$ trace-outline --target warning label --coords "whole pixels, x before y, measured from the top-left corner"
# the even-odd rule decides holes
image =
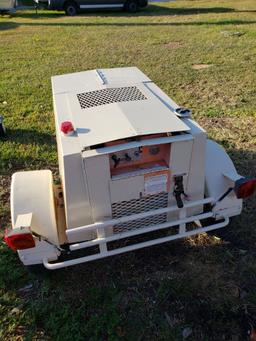
[[[163,174],[159,175],[149,176],[145,177],[144,190],[144,194],[146,195],[155,194],[168,191],[168,175],[166,174]]]

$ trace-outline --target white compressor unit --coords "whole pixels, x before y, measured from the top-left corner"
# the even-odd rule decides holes
[[[57,76],[52,77],[53,98],[61,185],[54,185],[52,172],[48,170],[19,172],[12,175],[11,192],[11,207],[12,229],[6,231],[5,240],[10,247],[17,252],[24,265],[42,264],[48,269],[57,269],[154,245],[220,228],[228,225],[230,217],[241,214],[243,199],[253,194],[256,188],[256,179],[246,178],[238,174],[231,160],[223,148],[214,141],[207,139],[207,134],[191,117],[191,111],[180,107],[164,93],[161,89],[136,67],[101,69]]]

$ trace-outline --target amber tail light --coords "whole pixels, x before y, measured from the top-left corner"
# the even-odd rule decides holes
[[[6,243],[12,250],[16,251],[18,250],[22,250],[35,247],[35,241],[32,234],[30,233],[18,233],[14,234],[13,235],[12,230],[6,230],[5,233],[4,239]]]
[[[235,183],[234,191],[238,199],[242,199],[247,198],[253,195],[256,191],[256,178],[242,178],[238,180]]]

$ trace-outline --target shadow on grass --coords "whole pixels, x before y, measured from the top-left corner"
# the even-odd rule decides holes
[[[184,15],[220,13],[226,13],[235,12],[235,9],[231,8],[220,7],[200,8],[173,8],[162,6],[157,5],[149,5],[147,8],[139,10],[138,12],[133,14],[123,11],[119,9],[115,10],[103,9],[97,10],[93,9],[89,9],[81,12],[87,15],[97,15],[102,14],[102,16],[129,17],[153,16],[176,15]],[[63,13],[44,11],[38,11],[38,14],[34,13],[27,12],[21,13],[23,12],[17,12],[16,16],[23,18],[47,18],[60,17],[64,15]]]
[[[7,133],[5,137],[0,139],[0,151],[2,143],[4,145],[5,141],[13,144],[13,153],[11,150],[8,154],[0,153],[0,176],[9,176],[16,171],[25,170],[38,169],[39,166],[43,168],[55,168],[53,164],[49,165],[46,161],[44,157],[39,154],[35,155],[27,155],[25,156],[21,154],[17,158],[17,153],[15,149],[16,144],[18,146],[23,145],[25,149],[32,145],[37,145],[46,150],[53,151],[56,144],[55,136],[51,134],[39,132],[36,130],[14,129],[7,129]]]
[[[55,138],[56,137],[51,134],[39,132],[35,130],[15,129],[9,129],[8,128],[6,137],[3,139],[20,144],[33,144],[44,145],[42,144],[49,145],[53,145],[56,143]]]
[[[217,25],[221,26],[236,25],[248,25],[255,24],[256,21],[250,20],[252,21],[242,20],[235,20],[229,19],[231,20],[212,21],[182,22],[155,23],[153,22],[115,22],[117,23],[109,22],[101,22],[97,23],[85,22],[81,23],[77,22],[73,23],[59,22],[50,23],[40,22],[36,23],[36,22],[23,23],[5,22],[0,22],[0,30],[5,30],[14,29],[20,26],[40,26],[55,27],[53,26],[62,27],[75,27],[90,26],[88,27],[113,26],[119,27],[128,26],[133,26],[142,27],[146,26],[159,27],[168,26],[173,27],[178,26],[176,27],[183,26],[213,26]]]
[[[0,31],[14,29],[19,27],[20,25],[18,23],[9,21],[9,22],[7,21],[5,22],[0,22]]]

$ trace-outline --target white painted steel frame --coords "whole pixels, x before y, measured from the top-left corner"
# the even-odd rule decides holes
[[[108,220],[101,222],[97,222],[92,224],[71,229],[67,229],[66,233],[68,237],[73,236],[74,236],[78,233],[82,232],[86,232],[90,230],[97,230],[103,228],[108,227],[119,224],[124,223],[138,219],[140,219],[169,212],[182,211],[192,207],[206,204],[215,202],[213,198],[208,198],[204,199],[191,202],[186,203],[182,209],[180,209],[176,206],[174,206],[163,208],[153,210],[132,215],[126,216],[119,218]],[[135,231],[131,231],[131,236],[134,232]],[[142,230],[141,228],[140,231]]]
[[[53,270],[78,264],[98,259],[123,253],[158,244],[177,239],[220,228],[229,224],[229,218],[225,217],[223,221],[215,224],[189,231],[186,231],[185,224],[188,223],[208,218],[213,217],[213,212],[208,212],[189,217],[186,217],[186,210],[191,207],[213,202],[213,198],[208,198],[188,203],[181,209],[177,207],[169,207],[141,213],[128,216],[117,219],[110,220],[76,228],[66,231],[70,234],[75,233],[76,229],[80,229],[80,232],[84,230],[97,230],[98,238],[93,240],[70,245],[70,250],[73,251],[94,246],[99,245],[100,249],[99,253],[71,260],[55,263],[49,263],[48,259],[44,259],[43,262],[44,266],[48,269]],[[120,223],[124,223],[129,221],[173,211],[179,211],[179,220],[164,223],[117,234],[108,237],[104,237],[104,228]],[[135,244],[128,246],[119,248],[109,251],[107,249],[107,243],[113,241],[118,240],[159,230],[169,228],[174,226],[179,226],[179,233],[169,236]]]
[[[153,232],[159,230],[164,229],[175,226],[182,225],[198,220],[209,218],[213,216],[213,212],[208,212],[210,213],[206,213],[187,218],[183,219],[176,220],[172,222],[167,222],[155,225],[148,226],[144,228],[140,228],[135,230],[124,232],[117,233],[112,236],[104,238],[98,238],[90,241],[79,243],[72,244],[70,247],[71,252],[72,251],[96,245],[126,238],[146,233]]]

